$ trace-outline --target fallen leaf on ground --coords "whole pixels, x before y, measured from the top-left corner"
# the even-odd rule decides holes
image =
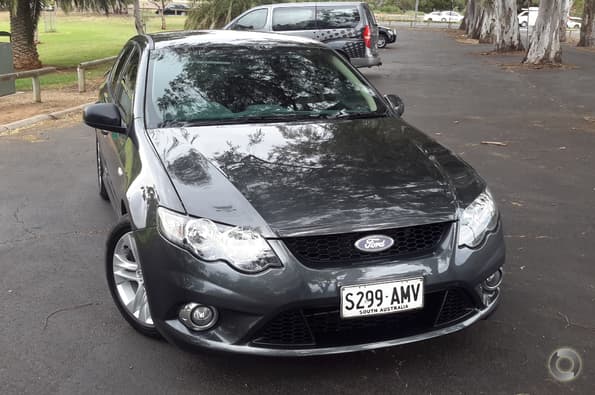
[[[508,144],[504,142],[496,141],[481,141],[481,144],[488,145],[502,146],[504,147],[508,146]]]

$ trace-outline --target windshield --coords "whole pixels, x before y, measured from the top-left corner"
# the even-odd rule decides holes
[[[148,128],[189,125],[261,122],[274,122],[294,120],[376,117],[385,115],[387,110],[375,91],[350,69],[333,51],[322,48],[308,48],[302,47],[225,45],[212,47],[177,46],[151,51],[150,76],[146,102]]]

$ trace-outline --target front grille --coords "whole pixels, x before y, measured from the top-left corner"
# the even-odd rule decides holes
[[[252,342],[257,346],[303,348],[327,347],[362,344],[401,338],[421,333],[460,321],[470,315],[474,310],[474,304],[465,291],[458,289],[428,293],[424,295],[424,308],[420,309],[396,313],[359,318],[341,319],[337,306],[328,307],[295,309],[283,312],[279,314],[258,331]]]
[[[285,238],[282,240],[294,256],[303,264],[312,268],[323,268],[343,266],[383,259],[413,258],[429,254],[435,251],[438,245],[450,227],[450,222],[390,229],[368,232],[357,232],[319,236],[309,236]],[[371,234],[380,234],[388,236],[394,239],[394,244],[391,248],[381,252],[369,253],[363,252],[355,248],[354,244],[358,239]]]

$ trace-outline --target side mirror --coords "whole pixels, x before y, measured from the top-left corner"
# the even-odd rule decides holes
[[[385,98],[399,117],[404,113],[405,107],[403,100],[398,96],[393,94],[389,94],[384,96]]]
[[[112,132],[124,134],[126,133],[126,129],[122,124],[122,120],[119,109],[114,104],[108,103],[98,103],[87,106],[83,111],[83,119],[84,123],[93,128]]]

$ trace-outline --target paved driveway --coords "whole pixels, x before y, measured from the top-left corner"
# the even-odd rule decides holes
[[[389,393],[408,392],[441,393],[589,393],[595,376],[595,161],[592,154],[595,150],[595,55],[566,49],[565,58],[578,69],[528,72],[502,69],[497,63],[515,63],[517,58],[478,55],[487,48],[456,43],[439,31],[400,29],[400,43],[383,51],[384,67],[363,72],[386,93],[400,93],[406,104],[405,118],[463,156],[487,178],[503,212],[508,245],[508,260],[503,303],[493,318],[457,334],[420,343],[373,352],[306,359],[272,359],[185,353],[163,342],[147,339],[134,333],[120,317],[110,299],[103,275],[104,240],[115,219],[108,205],[96,195],[93,134],[82,125],[0,137],[0,393],[179,393]],[[571,346],[583,356],[583,370],[578,379],[569,384],[557,384],[548,374],[546,363],[549,355],[560,346]],[[480,141],[502,141],[508,146],[484,145]]]

